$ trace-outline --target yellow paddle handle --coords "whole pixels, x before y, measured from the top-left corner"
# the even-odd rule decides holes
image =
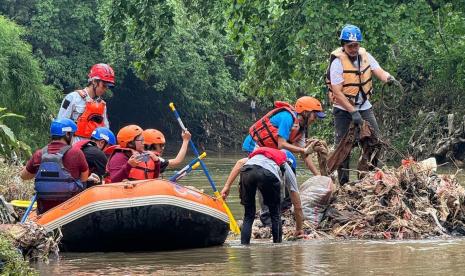
[[[169,106],[172,111],[176,110],[175,109],[174,103],[172,102],[168,104],[170,105]]]
[[[230,223],[230,230],[236,234],[241,234],[240,229],[229,208],[226,203],[223,199],[219,192],[219,191],[214,192],[214,193],[217,198],[217,199],[221,201],[226,212],[228,216]]]
[[[14,206],[16,207],[23,208],[28,208],[31,202],[30,200],[12,200],[10,203]],[[35,202],[33,206],[35,208],[37,207],[37,203]]]

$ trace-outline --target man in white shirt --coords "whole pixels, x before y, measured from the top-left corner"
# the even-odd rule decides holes
[[[373,129],[376,135],[379,135],[379,128],[370,103],[369,98],[372,93],[372,74],[384,83],[391,84],[396,80],[389,73],[382,69],[374,57],[363,48],[360,47],[362,36],[360,29],[353,25],[346,25],[341,32],[340,38],[342,47],[340,47],[331,53],[330,66],[327,75],[327,81],[330,97],[334,106],[333,111],[336,134],[335,141],[337,145],[347,132],[352,121],[356,125],[361,125],[362,119],[367,121]],[[338,169],[338,177],[340,185],[349,182],[349,169],[350,154]],[[376,166],[377,159],[372,161],[376,164],[372,164]]]
[[[73,143],[83,139],[89,139],[92,133],[96,128],[101,127],[109,128],[109,124],[107,116],[106,104],[102,97],[108,89],[114,86],[115,82],[115,77],[113,69],[107,64],[100,63],[93,65],[88,76],[88,84],[84,89],[71,92],[65,97],[62,103],[57,117],[58,119],[67,118],[73,120],[77,125],[77,130],[73,139]]]

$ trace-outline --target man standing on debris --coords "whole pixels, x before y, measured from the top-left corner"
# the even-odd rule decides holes
[[[238,161],[232,170],[221,193],[224,200],[228,196],[232,184],[239,173],[240,173],[239,191],[241,203],[244,207],[244,219],[241,231],[241,244],[249,244],[251,236],[252,227],[255,217],[256,209],[255,198],[257,187],[262,194],[264,202],[269,208],[271,218],[273,242],[280,243],[282,239],[281,202],[282,202],[284,189],[288,188],[290,192],[291,201],[294,206],[294,214],[296,222],[296,230],[294,234],[297,237],[304,235],[302,228],[303,220],[303,215],[298,187],[295,174],[297,162],[293,154],[287,150],[280,150],[267,147],[260,147],[251,153],[249,157]]]
[[[371,126],[376,135],[379,135],[379,128],[370,103],[369,98],[372,93],[372,74],[385,83],[392,84],[396,81],[394,77],[384,70],[380,66],[373,56],[360,46],[362,39],[362,34],[359,28],[353,25],[347,25],[343,27],[340,36],[341,46],[332,52],[330,58],[330,64],[326,74],[329,97],[334,106],[333,110],[335,129],[335,141],[338,145],[349,129],[351,122],[357,126],[361,126],[362,120],[366,120]],[[349,169],[350,154],[342,163],[338,169],[338,177],[340,185],[349,182]],[[377,160],[373,160],[372,164],[376,166]]]

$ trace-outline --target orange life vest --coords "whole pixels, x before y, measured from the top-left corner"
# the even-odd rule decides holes
[[[278,166],[280,166],[286,162],[287,158],[286,153],[280,150],[272,148],[266,147],[260,147],[255,150],[249,155],[249,159],[257,155],[263,155],[269,159],[273,160]]]
[[[131,168],[129,173],[128,180],[136,180],[155,179],[159,177],[160,173],[160,162],[158,161],[155,162],[150,156],[147,156],[147,162],[141,162],[135,167]],[[133,154],[135,150],[128,148],[124,148],[117,146],[114,147],[110,156],[108,159],[110,161],[114,154],[118,152],[128,153]],[[104,180],[106,184],[111,183],[111,179],[109,173],[109,168],[108,166],[110,162],[107,162],[106,173]]]
[[[297,117],[296,112],[293,106],[285,102],[275,101],[275,109],[272,110],[251,126],[249,130],[249,133],[255,142],[261,147],[268,147],[278,149],[278,128],[271,124],[270,120],[272,116],[273,116],[280,112],[285,111],[289,112],[293,118],[293,124],[288,141],[291,143],[298,141],[302,135],[302,132]]]
[[[96,128],[105,126],[104,123],[104,117],[106,105],[105,101],[101,99],[97,100],[86,101],[85,111],[79,116],[76,123],[77,125],[77,130],[75,134],[77,136],[86,138],[90,138],[92,133]],[[77,91],[84,100],[87,96],[84,90]]]
[[[159,177],[160,173],[160,162],[158,161],[155,162],[150,156],[147,156],[147,161],[143,162],[141,162],[135,167],[134,167],[130,170],[128,179],[131,180],[136,180],[155,179]]]
[[[104,176],[104,183],[106,184],[111,183],[111,180],[109,171],[109,167],[110,161],[114,154],[118,153],[116,152],[130,153],[131,155],[136,151],[133,149],[120,147],[119,145],[115,145],[112,149],[110,155],[109,153],[108,161],[106,167],[106,172]]]
[[[328,88],[329,97],[331,102],[334,104],[335,100],[331,86],[330,75],[330,66],[334,59],[339,58],[341,61],[343,68],[343,75],[344,81],[342,91],[352,104],[355,105],[355,100],[359,93],[362,93],[363,100],[362,104],[372,95],[372,81],[371,68],[368,55],[364,48],[360,48],[359,51],[358,61],[359,69],[354,65],[346,53],[344,52],[342,47],[340,47],[333,51],[330,56],[330,60],[328,69],[326,73],[326,84]]]

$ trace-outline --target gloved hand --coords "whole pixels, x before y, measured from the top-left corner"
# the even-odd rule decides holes
[[[388,75],[390,76],[387,78],[387,80],[386,84],[390,86],[395,83],[399,83],[398,82],[392,75]]]
[[[354,125],[361,125],[362,123],[362,118],[359,112],[360,111],[352,111],[354,112],[350,112]]]
[[[313,149],[314,144],[310,144],[310,145],[304,148],[304,154],[307,155],[308,155],[314,152]]]

